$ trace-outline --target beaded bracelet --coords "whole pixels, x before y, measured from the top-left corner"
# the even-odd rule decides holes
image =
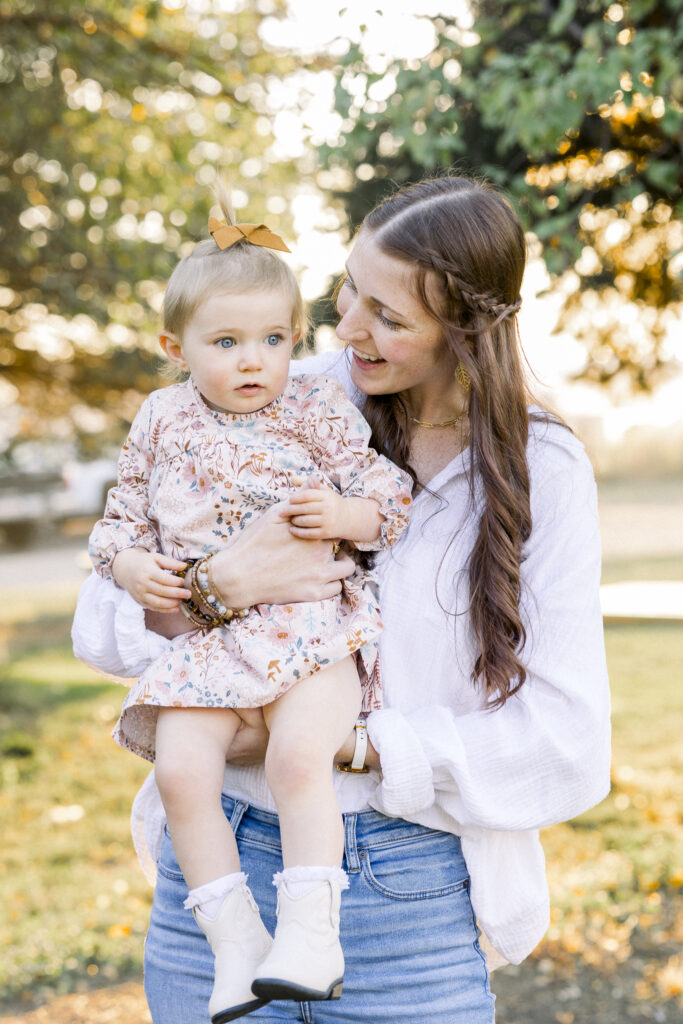
[[[199,599],[198,603],[203,606],[202,610],[207,614],[227,622],[231,621],[234,617],[243,618],[248,614],[250,609],[238,609],[227,607],[213,578],[210,565],[213,555],[197,562],[192,573],[193,591]]]
[[[193,623],[203,629],[208,629],[227,624],[235,618],[244,618],[249,612],[250,608],[236,609],[230,608],[224,603],[211,575],[209,565],[212,556],[200,559],[187,559],[187,567],[175,573],[185,579],[194,597],[182,601],[181,610]]]
[[[188,599],[181,602],[180,609],[187,619],[203,631],[207,631],[213,624],[207,617],[200,612],[194,602]]]

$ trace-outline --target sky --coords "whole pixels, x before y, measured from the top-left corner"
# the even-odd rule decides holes
[[[362,40],[365,53],[377,58],[387,55],[407,59],[423,57],[431,51],[436,38],[432,20],[441,14],[456,18],[463,29],[471,28],[472,18],[467,0],[381,0],[369,3],[365,0],[348,0],[338,3],[333,0],[289,0],[290,15],[285,26],[280,22],[273,22],[271,28],[277,31],[270,40],[294,51],[322,52],[329,47],[332,53],[343,53],[343,39],[356,43]],[[361,34],[361,25],[366,27]]]

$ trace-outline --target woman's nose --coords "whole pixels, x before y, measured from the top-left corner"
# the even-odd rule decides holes
[[[336,327],[336,334],[342,340],[348,342],[367,338],[369,333],[357,304],[353,302],[343,307],[337,307],[340,314],[340,319]]]

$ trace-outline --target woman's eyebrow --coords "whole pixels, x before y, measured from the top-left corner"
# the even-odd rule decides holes
[[[404,321],[410,319],[407,315],[391,307],[385,302],[379,298],[371,296],[369,301],[393,314],[397,318]],[[347,276],[355,286],[353,278],[347,266],[345,266],[345,271]]]

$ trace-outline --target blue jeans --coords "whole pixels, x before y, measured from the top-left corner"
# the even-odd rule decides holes
[[[369,811],[345,815],[345,869],[349,874],[350,888],[342,894],[341,937],[346,963],[343,992],[340,1001],[303,1003],[274,1001],[244,1019],[255,1022],[309,1022],[313,1024],[425,1024],[493,1024],[494,1003],[469,896],[469,880],[458,837]],[[158,866],[158,878],[145,953],[145,989],[154,1024],[208,1024],[208,1003],[213,981],[213,960],[209,945],[182,904],[188,892],[167,833]],[[242,864],[267,929],[274,932],[276,895],[271,876],[283,867],[277,816],[224,796],[224,809],[236,835]]]

